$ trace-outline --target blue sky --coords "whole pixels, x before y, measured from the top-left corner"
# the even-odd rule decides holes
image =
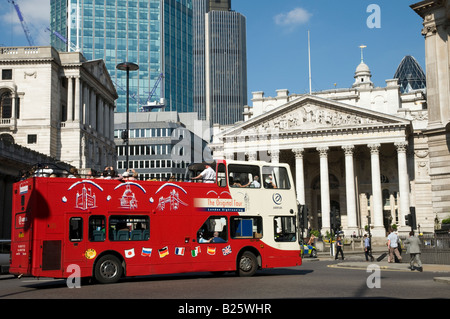
[[[419,0],[276,0],[232,0],[232,8],[247,17],[247,26],[248,93],[251,99],[251,92],[264,91],[266,96],[276,96],[276,89],[287,89],[292,93],[305,93],[309,92],[308,51],[308,29],[311,34],[311,43],[312,87],[314,91],[336,88],[350,88],[354,81],[354,72],[360,61],[361,52],[359,46],[363,44],[367,46],[364,52],[364,61],[370,67],[373,76],[372,80],[376,86],[385,87],[385,79],[391,79],[403,57],[408,54],[414,56],[425,71],[425,57],[424,39],[421,34],[422,20],[409,6]],[[35,41],[38,45],[49,45],[49,34],[44,30],[49,24],[49,0],[15,0],[19,5]],[[0,28],[0,44],[4,46],[26,46],[28,43],[13,7],[7,0],[0,0]],[[379,28],[368,28],[367,20],[374,17],[375,11],[366,12],[371,4],[377,5],[380,10],[379,20],[369,20],[379,23]]]
[[[266,96],[276,96],[276,89],[287,89],[292,93],[309,93],[308,44],[308,30],[310,30],[311,40],[312,88],[315,91],[334,88],[335,82],[337,88],[351,87],[354,82],[354,73],[361,59],[360,45],[366,45],[364,52],[364,61],[370,68],[373,76],[372,80],[376,86],[385,87],[385,79],[391,79],[405,54],[414,56],[425,71],[425,52],[424,39],[421,33],[423,20],[408,6],[419,1],[395,0],[316,0],[312,1],[300,0],[232,0],[232,6],[234,10],[243,14],[247,19],[248,81],[249,96],[253,91],[264,91]],[[368,18],[372,18],[374,11],[366,12],[370,4],[377,4],[380,9],[380,28],[368,28],[367,23]]]

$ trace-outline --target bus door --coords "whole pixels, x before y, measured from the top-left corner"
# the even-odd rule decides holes
[[[194,237],[189,234],[191,219],[189,215],[179,213],[175,213],[172,215],[160,215],[153,218],[151,239],[155,248],[156,260],[158,260],[158,266],[163,267],[159,272],[164,273],[168,271],[173,273],[177,272],[182,273],[191,271],[192,240]],[[170,268],[165,267],[170,264]]]
[[[32,233],[33,235],[32,211],[29,206],[32,196],[34,186],[33,179],[14,184],[14,188],[12,208],[13,214],[11,240],[11,259],[10,272],[17,275],[22,274],[31,275],[32,267]]]
[[[78,213],[67,213],[65,217],[64,247],[63,251],[63,259],[65,265],[76,264],[81,267],[84,265],[89,255],[86,249],[86,229],[87,221],[85,220],[88,216],[83,216]]]
[[[31,263],[32,253],[31,248],[32,232],[31,223],[28,214],[25,212],[20,212],[15,214],[12,234],[11,247],[11,259],[10,272],[14,274],[31,274]]]
[[[215,215],[213,216],[205,217],[201,220],[197,218],[197,226],[195,238],[196,245],[192,246],[192,257],[194,257],[193,262],[198,271],[209,270],[213,271],[218,270],[233,270],[235,267],[235,263],[234,259],[230,258],[232,252],[230,244],[228,218],[225,216]]]

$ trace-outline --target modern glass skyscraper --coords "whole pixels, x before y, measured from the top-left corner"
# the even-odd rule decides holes
[[[104,59],[108,70],[118,90],[117,112],[126,112],[126,72],[115,69],[117,64],[125,61],[137,63],[140,70],[130,73],[130,111],[135,112],[147,104],[148,99],[152,102],[165,98],[165,111],[193,112],[192,77],[193,68],[192,59],[192,0],[51,0],[51,13],[52,45],[61,51],[72,51],[79,49],[88,60]]]
[[[246,18],[241,14],[231,10],[231,0],[193,0],[194,24],[194,111],[198,112],[200,119],[210,121],[211,124],[217,124],[228,125],[243,120],[244,107],[247,103],[247,65],[246,42]]]
[[[396,72],[394,76],[395,79],[398,79],[400,87],[401,93],[408,93],[415,90],[426,89],[426,76],[423,70],[417,61],[414,57],[408,55],[404,57],[398,67]]]

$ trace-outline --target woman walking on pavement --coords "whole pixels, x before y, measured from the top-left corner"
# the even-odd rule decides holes
[[[335,260],[339,259],[338,258],[339,251],[341,254],[342,260],[344,260],[343,247],[342,240],[341,242],[341,238],[342,237],[338,236],[336,242],[336,253]]]

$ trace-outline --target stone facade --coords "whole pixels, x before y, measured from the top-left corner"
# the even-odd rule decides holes
[[[385,237],[385,231],[391,224],[396,224],[401,232],[407,232],[410,228],[405,223],[405,217],[410,211],[410,207],[415,207],[421,231],[432,232],[434,225],[434,216],[431,202],[431,183],[429,174],[430,164],[428,138],[421,133],[428,123],[425,92],[421,90],[401,95],[397,79],[387,80],[385,88],[376,88],[370,80],[371,72],[367,65],[362,61],[355,71],[355,83],[352,88],[318,92],[310,95],[289,94],[288,90],[277,90],[277,97],[265,97],[263,92],[254,93],[253,106],[246,109],[244,122],[228,127],[215,126],[214,142],[209,146],[213,149],[215,158],[258,160],[290,163],[295,178],[298,202],[309,207],[309,229],[321,229],[323,234],[330,230],[330,211],[336,212],[341,220],[343,230],[347,235],[363,233],[366,226],[370,224],[372,236],[381,239]]]
[[[427,89],[427,97],[429,117],[428,125],[423,132],[424,138],[428,139],[430,164],[429,169],[429,176],[432,187],[432,198],[433,212],[437,215],[439,220],[450,217],[450,93],[450,0],[427,0],[411,5],[411,8],[424,19],[422,34],[425,38]]]
[[[15,48],[0,48],[0,66],[2,74],[0,81],[1,110],[0,121],[0,134],[13,142],[71,165],[79,169],[92,168],[100,170],[107,166],[113,166],[116,160],[114,138],[114,103],[117,98],[117,93],[102,60],[88,61],[78,52],[66,53],[58,53],[53,47],[15,47]]]

